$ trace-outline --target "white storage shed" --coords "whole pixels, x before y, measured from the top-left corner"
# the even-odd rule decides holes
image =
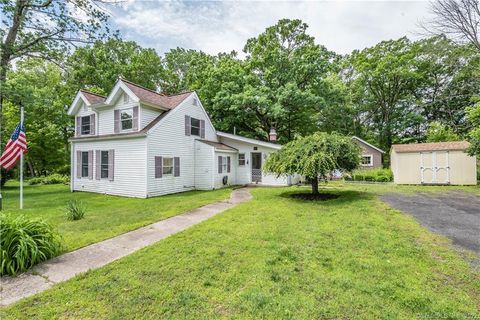
[[[455,141],[453,142],[425,143],[413,144],[400,144],[392,145],[390,154],[391,156],[391,167],[394,177],[395,184],[439,184],[462,185],[477,185],[477,164],[476,157],[470,156],[464,152],[469,146],[468,141]]]

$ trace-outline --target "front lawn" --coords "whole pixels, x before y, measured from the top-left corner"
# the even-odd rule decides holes
[[[63,238],[64,251],[70,251],[126,232],[216,201],[227,199],[231,193],[231,189],[223,189],[212,191],[194,191],[165,196],[146,199],[138,199],[103,195],[94,193],[80,192],[71,193],[66,185],[24,185],[24,210],[18,210],[18,183],[11,181],[3,188],[4,204],[5,212],[15,215],[23,214],[28,217],[35,217],[42,218],[55,227]],[[82,201],[87,209],[84,219],[76,221],[68,221],[65,214],[67,201],[71,199],[76,199]]]
[[[101,268],[84,274],[2,310],[0,316],[5,319],[33,318],[40,319],[83,319],[87,318],[108,319],[210,319],[214,318],[265,319],[409,319],[417,318],[442,319],[477,318],[480,314],[480,272],[476,271],[455,251],[451,249],[447,240],[424,229],[412,218],[387,207],[371,192],[358,192],[344,186],[328,191],[337,193],[341,197],[325,202],[309,202],[288,198],[289,193],[298,192],[299,188],[252,188],[253,199],[174,236]]]

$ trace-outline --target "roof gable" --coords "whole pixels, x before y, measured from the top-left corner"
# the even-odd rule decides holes
[[[377,147],[356,136],[353,136],[352,139],[354,139],[365,145],[366,145],[382,153],[384,153],[386,152]]]
[[[67,112],[68,115],[73,115],[77,113],[78,109],[82,104],[83,103],[89,106],[97,104],[102,103],[107,99],[103,96],[82,89],[78,91],[72,103]]]

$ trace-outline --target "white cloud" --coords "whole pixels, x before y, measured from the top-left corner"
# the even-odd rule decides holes
[[[176,46],[201,50],[213,54],[220,52],[241,51],[247,39],[255,36],[264,31],[266,27],[273,25],[281,18],[299,18],[310,26],[308,33],[316,38],[317,43],[324,45],[329,49],[341,53],[348,53],[355,49],[362,49],[384,40],[398,38],[405,35],[413,37],[418,29],[417,24],[428,14],[428,2],[422,1],[401,2],[387,1],[380,2],[368,1],[337,1],[253,2],[192,2],[136,1],[130,0],[114,10],[112,20],[121,31],[125,38],[136,41],[143,46],[155,47],[161,54]]]

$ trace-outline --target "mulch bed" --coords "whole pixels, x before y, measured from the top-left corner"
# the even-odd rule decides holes
[[[290,195],[290,197],[297,199],[303,200],[316,201],[323,201],[335,199],[339,197],[339,195],[327,193],[311,194],[313,193],[295,193]]]

